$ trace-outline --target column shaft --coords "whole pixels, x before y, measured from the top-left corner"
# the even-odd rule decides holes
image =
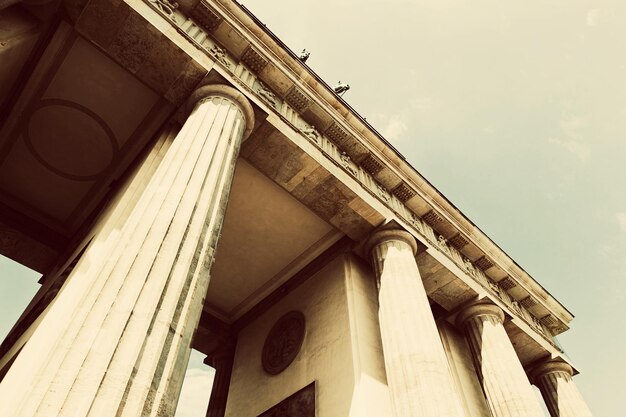
[[[446,356],[417,266],[415,259],[415,239],[405,231],[393,230],[384,230],[375,234],[370,241],[372,259],[376,274],[379,281],[379,318],[387,377],[395,417],[456,417],[462,414],[449,370]]]
[[[535,385],[537,385],[541,392],[547,407],[552,417],[593,417],[587,405],[572,379],[573,371],[569,365],[563,362],[550,361],[541,365],[533,372]]]
[[[465,328],[467,338],[473,355],[474,363],[493,417],[536,417],[544,415],[542,409],[503,325],[504,313],[500,308],[494,305],[481,304],[472,306],[460,313],[459,320]]]
[[[216,352],[205,359],[205,363],[209,363],[215,370],[215,375],[209,401],[206,417],[224,417],[225,413],[232,372],[236,342],[233,340],[229,340]]]
[[[205,86],[196,96],[194,109],[167,151],[136,203],[114,207],[107,233],[97,234],[67,281],[66,286],[11,368],[0,386],[0,415],[19,417],[73,416],[108,416],[112,417],[169,416],[174,414],[190,351],[190,341],[198,322],[209,281],[209,272],[220,231],[237,155],[244,133],[248,133],[253,123],[252,109],[239,92],[224,86]]]

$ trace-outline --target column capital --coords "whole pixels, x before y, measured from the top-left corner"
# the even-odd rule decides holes
[[[211,97],[223,97],[228,99],[237,105],[242,111],[246,123],[246,127],[243,136],[244,141],[248,137],[254,126],[255,118],[253,108],[248,99],[238,90],[230,86],[222,84],[207,84],[196,89],[189,97],[186,104],[187,110],[190,112],[200,103],[205,99]]]
[[[533,383],[539,378],[548,374],[561,372],[566,374],[572,377],[574,373],[573,368],[567,363],[561,360],[546,360],[532,369],[530,373],[530,378]]]
[[[416,254],[418,248],[416,239],[407,231],[395,228],[393,229],[383,229],[376,231],[369,237],[364,246],[365,252],[369,255],[374,247],[381,243],[389,241],[400,241],[406,243],[411,247],[413,254]]]
[[[501,308],[494,304],[488,303],[476,303],[478,304],[473,304],[467,307],[458,314],[456,320],[457,325],[461,327],[465,324],[468,320],[478,316],[488,316],[495,317],[500,323],[504,323],[505,316],[504,312]]]

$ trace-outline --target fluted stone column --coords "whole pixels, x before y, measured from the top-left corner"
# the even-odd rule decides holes
[[[504,319],[504,311],[493,304],[474,304],[460,313],[457,320],[460,326],[464,327],[473,356],[475,367],[482,385],[485,396],[494,417],[537,417],[543,415],[543,411],[503,325]]]
[[[461,411],[450,373],[445,353],[418,269],[415,258],[417,246],[415,240],[408,232],[400,230],[380,230],[367,241],[376,275],[379,282],[379,317],[388,386],[395,417],[458,417],[464,415]]]
[[[552,417],[593,417],[587,405],[572,379],[573,371],[572,367],[565,362],[557,361],[547,361],[533,370],[533,382],[540,390],[549,411]]]
[[[209,271],[212,264],[240,144],[253,126],[253,111],[248,101],[238,92],[230,87],[216,85],[200,87],[190,98],[191,114],[164,154],[135,204],[114,208],[103,233],[96,234],[50,310],[23,349],[0,385],[0,416],[25,417],[69,416],[74,417],[93,416],[114,417],[173,416],[189,356],[191,339],[198,322],[209,281]]]

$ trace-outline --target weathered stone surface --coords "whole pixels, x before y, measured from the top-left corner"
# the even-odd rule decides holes
[[[240,60],[254,73],[258,73],[264,69],[268,62],[255,48],[250,45],[244,52]]]
[[[396,230],[379,230],[370,239],[368,245],[379,284],[379,316],[387,378],[395,417],[405,417],[423,416],[428,417],[463,416],[448,368],[447,360],[414,257],[417,246],[415,239],[406,231]]]
[[[221,23],[223,19],[217,14],[205,0],[199,1],[190,16],[202,27],[210,32],[214,30]]]
[[[416,195],[415,191],[414,191],[408,187],[405,183],[400,183],[399,185],[392,190],[392,193],[401,200],[399,201],[405,202],[409,200]]]
[[[166,92],[164,96],[167,100],[176,105],[182,105],[189,96],[191,92],[195,89],[200,82],[207,74],[206,70],[193,60],[190,60],[174,82]]]
[[[149,23],[136,14],[130,14],[124,25],[113,40],[108,49],[111,56],[132,73],[136,72],[147,57],[150,51],[161,38],[161,33]]]
[[[291,105],[297,112],[301,113],[307,108],[311,101],[295,84],[289,91],[285,97],[285,101]]]
[[[84,416],[95,410],[116,410],[119,415],[136,416],[157,413],[173,415],[185,372],[192,338],[202,309],[236,159],[240,144],[253,125],[253,112],[249,103],[236,91],[226,86],[203,87],[194,94],[195,108],[180,132],[167,128],[153,149],[157,154],[165,147],[161,162],[154,169],[152,154],[139,169],[149,177],[148,182],[140,173],[121,195],[119,201],[85,252],[82,259],[68,277],[66,285],[11,367],[0,386],[0,415],[20,417],[42,417],[61,414]]]
[[[504,313],[499,307],[491,304],[476,304],[468,307],[459,314],[457,321],[465,330],[467,339],[471,348],[474,360],[475,368],[480,380],[491,411],[494,417],[508,417],[512,416],[527,417],[538,417],[543,413],[522,366],[503,325]]]
[[[76,24],[77,29],[83,33],[90,39],[106,50],[116,37],[118,33],[125,24],[127,19],[131,13],[131,10],[125,2],[115,2],[108,0],[90,0],[86,5],[81,14]]]
[[[590,410],[576,386],[572,378],[573,370],[571,366],[564,362],[558,361],[546,361],[533,369],[532,374],[534,384],[538,386],[545,401],[547,407],[550,413],[551,417],[593,417]]]
[[[164,43],[160,42],[155,44],[149,51],[141,66],[137,71],[137,76],[157,91],[162,94],[166,92],[179,76],[186,68],[190,58],[181,49],[170,43]]]
[[[262,354],[262,365],[264,370],[269,374],[274,375],[278,374],[287,368],[299,353],[304,338],[306,325],[306,320],[303,314],[299,311],[290,311],[279,319],[269,332],[264,344]]]

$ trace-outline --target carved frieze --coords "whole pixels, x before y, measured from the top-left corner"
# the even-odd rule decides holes
[[[527,296],[527,297],[520,300],[519,301],[521,305],[525,308],[530,308],[537,305],[537,301],[531,296]]]
[[[449,249],[447,241],[444,236],[440,235],[438,236],[438,240],[437,242],[439,246],[444,252],[448,252],[449,254]]]
[[[449,244],[458,250],[460,250],[464,247],[469,243],[468,239],[467,239],[460,234],[457,234],[448,239]]]
[[[473,276],[475,275],[475,270],[474,266],[471,261],[471,260],[466,257],[463,259],[465,270]]]
[[[487,281],[490,288],[493,291],[499,296],[501,296],[501,289],[497,283],[491,279],[487,277]]]
[[[386,190],[386,188],[381,185],[377,183],[376,186],[377,195],[382,198],[385,202],[389,202],[390,201],[391,197],[390,193]]]
[[[542,323],[548,327],[552,327],[556,325],[558,323],[557,321],[552,315],[548,314],[549,315],[544,316],[539,319],[541,323]]]
[[[437,214],[434,210],[430,210],[430,211],[423,215],[422,219],[424,222],[432,227],[442,222],[443,218]]]
[[[222,21],[222,19],[216,12],[212,10],[208,3],[204,0],[201,0],[194,9],[191,14],[191,18],[195,20],[201,27],[209,32],[213,31]]]
[[[474,261],[474,265],[478,268],[484,271],[485,271],[490,268],[494,265],[486,256],[482,256],[482,257]]]
[[[259,81],[258,80],[258,84],[256,88],[256,91],[260,98],[264,100],[268,104],[276,109],[278,106],[278,100],[275,94],[264,84]]]
[[[356,176],[358,172],[357,166],[352,161],[350,157],[350,156],[346,154],[348,153],[342,152],[340,158],[341,158],[342,166],[350,173],[354,176]]]
[[[333,123],[325,132],[326,135],[332,142],[341,147],[341,145],[345,142],[348,137],[348,133],[340,126],[336,123]]]
[[[318,145],[322,144],[321,143],[321,135],[313,126],[307,125],[302,125],[304,126],[300,127],[300,131],[310,140]]]
[[[268,62],[252,45],[249,45],[244,52],[240,60],[253,72],[258,74],[260,72],[265,68]]]
[[[277,375],[289,366],[298,354],[303,343],[305,332],[305,317],[300,311],[291,311],[280,318],[271,329],[267,336],[263,347],[262,356],[262,365],[264,370],[271,375]]]
[[[466,270],[472,278],[485,287],[489,287],[488,279],[483,272],[493,266],[492,262],[484,256],[472,263],[457,251],[468,244],[467,239],[459,234],[451,237],[444,247],[437,240],[438,235],[432,228],[444,220],[435,210],[428,211],[421,219],[406,206],[399,210],[395,207],[399,202],[403,203],[413,198],[415,192],[403,183],[389,190],[383,187],[374,179],[384,168],[385,164],[370,152],[362,158],[357,166],[342,150],[348,142],[357,140],[335,121],[325,132],[326,138],[312,125],[307,123],[301,113],[310,105],[310,98],[301,90],[292,85],[283,98],[288,106],[261,82],[255,75],[267,65],[267,61],[260,52],[249,47],[244,51],[241,60],[244,65],[237,66],[230,56],[212,40],[208,34],[216,29],[223,21],[219,14],[212,9],[205,0],[201,1],[191,14],[191,18],[200,26],[200,30],[194,28],[195,35],[188,33],[193,22],[182,14],[171,0],[143,0],[150,4],[192,38],[198,45],[209,53],[245,85],[252,88],[259,98],[275,109],[281,111],[285,108],[293,107],[289,121],[292,125],[297,126],[304,136],[323,149],[325,155],[350,172],[361,184],[390,205],[398,215],[406,220],[421,234],[460,267]],[[552,343],[549,333],[527,309],[538,303],[530,297],[519,302],[524,307],[522,317],[528,322],[533,322],[536,329]],[[499,296],[507,305],[511,306],[512,301],[506,292],[502,291]],[[176,19],[172,18],[169,10],[175,10]],[[501,281],[501,286],[504,290],[508,284]],[[398,198],[394,202],[391,197],[392,194]],[[359,172],[358,165],[364,169]],[[201,31],[208,32],[203,35]],[[509,278],[514,283],[515,279]]]
[[[224,49],[223,49],[217,45],[214,45],[208,49],[209,53],[228,68],[230,69],[232,68],[232,64],[228,58],[228,57]]]
[[[178,3],[173,1],[167,0],[148,0],[158,9],[169,18],[175,22],[176,22],[175,11],[179,7]]]
[[[285,97],[285,101],[293,107],[296,111],[300,113],[304,111],[310,105],[311,101],[295,84],[288,92]]]
[[[382,162],[372,154],[368,154],[361,162],[361,165],[366,172],[373,176],[377,175],[384,167]]]
[[[416,194],[417,193],[410,188],[406,185],[406,184],[402,182],[402,183],[395,187],[392,192],[398,199],[404,203],[413,198]]]
[[[424,232],[424,226],[422,223],[421,219],[415,214],[411,212],[409,212],[409,223],[415,227],[422,235]]]
[[[516,282],[510,277],[508,276],[498,282],[499,285],[506,291],[507,291],[517,286]]]

